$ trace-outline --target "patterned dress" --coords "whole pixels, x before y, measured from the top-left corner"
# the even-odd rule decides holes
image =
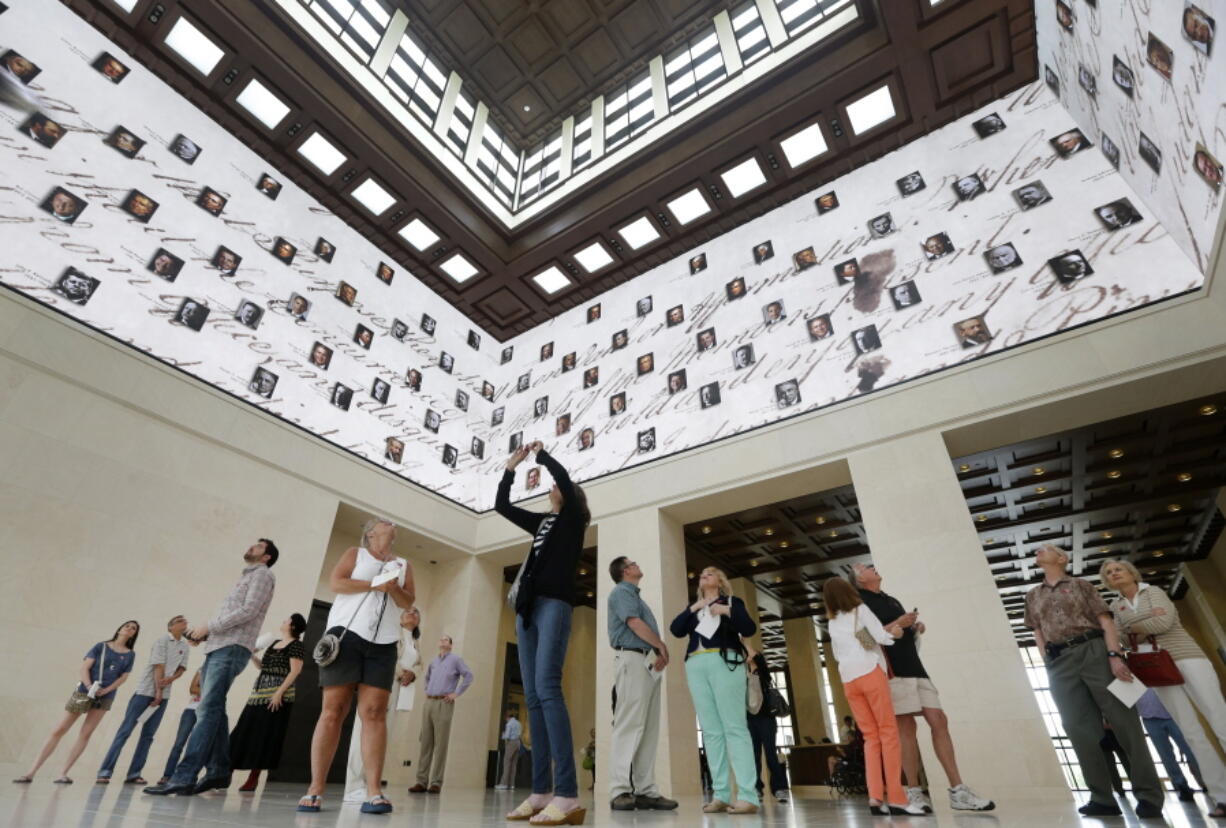
[[[295,689],[292,684],[285,690],[280,707],[274,711],[269,709],[268,703],[290,672],[290,658],[305,660],[305,649],[300,640],[294,640],[279,650],[276,641],[264,651],[261,670],[239,720],[230,736],[231,766],[236,769],[251,770],[274,770],[280,762],[282,748],[295,696]]]

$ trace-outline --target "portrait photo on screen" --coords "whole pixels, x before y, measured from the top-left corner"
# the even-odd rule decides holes
[[[654,353],[647,353],[639,356],[636,361],[637,373],[639,377],[654,371]]]
[[[27,85],[43,70],[34,63],[14,50],[7,50],[0,57],[0,65],[20,81],[23,85]]]
[[[834,272],[836,276],[837,284],[842,285],[853,284],[860,273],[860,269],[857,259],[853,258],[834,265]]]
[[[656,435],[655,428],[652,427],[637,433],[637,449],[639,453],[646,453],[654,451],[656,447]]]
[[[587,310],[586,314],[587,322],[590,323],[597,321],[601,318],[601,306],[598,302],[597,304],[590,306]]]
[[[1090,142],[1078,127],[1059,134],[1053,138],[1049,142],[1061,158],[1067,158],[1074,154],[1092,146]]]
[[[135,158],[146,143],[125,127],[119,126],[114,129],[102,142],[111,147],[121,154],[130,159]]]
[[[583,429],[579,435],[578,442],[580,451],[586,450],[592,448],[595,443],[595,439],[594,430],[589,427]]]
[[[524,392],[529,389],[531,380],[531,373],[527,372],[519,376],[517,383],[517,392]]]
[[[947,233],[942,232],[929,237],[923,242],[922,246],[924,254],[927,260],[932,261],[942,258],[954,252],[955,248]]]
[[[628,329],[623,329],[614,333],[611,338],[611,349],[615,351],[625,348],[628,344]]]
[[[219,246],[210,263],[219,270],[222,275],[234,275],[242,262],[242,257],[237,254],[225,246]]]
[[[700,408],[705,409],[717,405],[721,402],[720,389],[718,381],[700,386],[699,393]]]
[[[703,330],[698,333],[696,339],[697,348],[699,352],[709,350],[717,346],[717,342],[715,329],[712,327]]]
[[[1100,139],[1100,147],[1103,154],[1112,166],[1117,170],[1120,168],[1120,150],[1118,146],[1110,137],[1105,134],[1101,134]]]
[[[773,243],[768,240],[755,245],[752,252],[755,264],[760,264],[773,257],[774,253],[773,248]]]
[[[448,352],[440,352],[440,355],[438,364],[441,370],[448,374],[452,374],[454,367],[454,359]]]
[[[505,414],[505,407],[499,407],[494,409],[491,415],[491,427],[495,427],[503,423]]]
[[[778,408],[786,408],[797,405],[801,402],[801,396],[798,382],[794,378],[780,383],[775,386],[775,399]]]
[[[829,212],[839,207],[839,203],[837,195],[833,190],[816,197],[815,202],[816,210],[819,215]]]
[[[471,441],[470,452],[472,456],[479,460],[484,458],[485,445],[484,441],[474,436]]]
[[[541,471],[540,467],[534,467],[527,470],[525,478],[525,490],[533,490],[539,487],[541,476]]]
[[[451,468],[456,468],[458,460],[458,451],[453,445],[445,444],[442,453],[442,460],[443,464]]]
[[[583,375],[583,389],[594,387],[599,383],[599,366],[593,366],[593,367],[586,369]]]
[[[667,387],[668,393],[672,395],[680,391],[684,390],[688,387],[687,374],[686,369],[682,369],[668,374]]]
[[[874,324],[852,331],[852,343],[857,355],[861,355],[881,348],[881,341],[877,329]]]
[[[813,247],[809,246],[793,254],[793,262],[797,270],[804,270],[817,264],[817,257]]]
[[[67,224],[73,224],[88,205],[86,201],[61,187],[55,187],[40,205],[40,208],[47,212],[57,221]]]
[[[394,437],[387,437],[386,441],[384,458],[395,463],[401,463],[405,444],[402,440]]]
[[[63,138],[67,131],[63,125],[49,118],[41,113],[34,113],[20,126],[20,131],[43,146],[52,149]]]
[[[381,262],[377,266],[375,276],[382,282],[390,285],[393,281],[395,273],[393,268],[385,263]]]
[[[1079,85],[1092,97],[1096,97],[1097,93],[1097,82],[1095,76],[1087,66],[1083,64],[1079,64],[1078,69],[1078,77]]]
[[[890,296],[896,310],[901,310],[919,304],[922,300],[918,288],[913,280],[903,282],[890,288]]]
[[[514,352],[514,346],[507,346],[502,350],[500,364],[507,364],[512,360]]]
[[[548,342],[541,346],[539,356],[539,361],[543,362],[552,358],[554,351],[554,342]]]
[[[469,405],[469,396],[467,392],[457,389],[454,400],[455,407],[462,411],[468,411]]]
[[[1052,197],[1042,181],[1034,181],[1015,189],[1012,193],[1021,210],[1029,210],[1052,201]]]
[[[1162,161],[1162,152],[1154,142],[1144,132],[1140,132],[1138,142],[1138,153],[1142,160],[1156,173],[1160,173]]]
[[[271,249],[272,254],[283,263],[287,265],[292,265],[298,248],[287,240],[281,237],[277,237]]]
[[[733,366],[735,370],[740,370],[752,366],[756,361],[754,349],[752,344],[744,344],[734,349],[733,354]]]
[[[180,160],[190,165],[195,163],[202,151],[202,148],[192,140],[179,133],[171,143],[169,147],[170,152]]]
[[[419,370],[410,368],[406,373],[406,386],[412,391],[420,391],[422,386],[422,374]],[[500,409],[494,413],[496,414],[503,409]],[[496,426],[498,423],[494,423]]]
[[[705,253],[699,253],[689,259],[689,271],[691,275],[693,275],[707,268],[707,257]]]
[[[314,253],[318,258],[327,263],[331,263],[336,251],[335,245],[323,238],[318,238],[314,248]]]
[[[1060,92],[1060,81],[1058,76],[1050,66],[1044,65],[1044,76],[1045,82],[1058,98]]]
[[[1130,98],[1133,98],[1135,94],[1135,77],[1133,71],[1117,56],[1113,54],[1112,65],[1112,80],[1119,89]]]
[[[283,185],[265,172],[258,180],[256,186],[259,191],[274,201],[279,195]]]
[[[1164,78],[1169,81],[1172,77],[1174,65],[1174,55],[1171,49],[1150,31],[1148,38],[1146,49],[1147,62]]]
[[[955,334],[962,348],[967,349],[987,344],[991,341],[992,336],[982,316],[976,316],[954,323],[953,327]]]
[[[896,185],[901,195],[905,197],[912,195],[925,189],[926,185],[921,173],[918,171],[914,171],[896,180]]]
[[[300,294],[296,293],[291,293],[286,305],[286,309],[295,320],[305,321],[311,308],[312,304],[307,298]]]
[[[310,364],[314,367],[324,370],[328,370],[333,353],[332,349],[317,340],[313,345],[308,358]]]
[[[338,285],[337,289],[334,295],[340,301],[347,306],[354,306],[358,292],[356,287],[342,280]]]
[[[1192,162],[1193,169],[1201,179],[1216,191],[1220,189],[1223,179],[1223,165],[1208,150],[1204,145],[1198,142]]]
[[[228,199],[223,196],[218,192],[208,187],[204,187],[197,198],[195,203],[204,210],[215,216],[219,216],[226,206]]]
[[[275,390],[279,377],[266,369],[262,367],[257,367],[248,386],[248,390],[264,398],[271,398]]]
[[[571,371],[577,366],[577,353],[573,351],[563,356],[561,363],[561,371],[564,373]]]
[[[117,58],[108,52],[104,52],[90,65],[112,83],[118,84],[129,74],[130,68]]]
[[[1113,231],[1129,225],[1141,222],[1143,218],[1128,198],[1122,198],[1094,209],[1094,212],[1107,229]]]
[[[786,316],[783,299],[776,299],[763,306],[762,311],[764,323],[767,327],[774,325],[785,320]]]
[[[1059,281],[1065,284],[1071,284],[1094,273],[1093,269],[1080,250],[1075,250],[1049,259],[1049,265]]]
[[[619,392],[609,398],[609,412],[611,416],[619,415],[625,412],[626,408],[626,396],[625,392]]]
[[[672,327],[684,322],[685,317],[684,312],[684,307],[681,305],[677,305],[666,311],[666,323],[667,327]]]
[[[421,330],[428,335],[433,336],[436,329],[436,320],[427,314],[423,313],[420,323]]]
[[[184,266],[183,260],[163,248],[159,248],[146,267],[152,273],[169,282],[175,281]]]
[[[1023,261],[1012,243],[1003,243],[985,251],[984,256],[992,273],[998,274],[1022,265]]]
[[[557,418],[555,422],[555,436],[562,436],[569,433],[571,425],[571,414],[564,414]]]
[[[137,190],[131,190],[120,206],[123,211],[140,223],[148,223],[160,205],[147,195]]]
[[[172,319],[172,323],[180,324],[194,331],[201,331],[210,313],[210,308],[197,300],[190,298],[185,298]]]
[[[366,350],[370,350],[373,343],[374,334],[372,330],[364,325],[358,324],[355,329],[353,337],[353,342]]]
[[[547,414],[549,409],[549,400],[548,395],[544,397],[538,398],[534,401],[533,412],[534,417],[541,417]]]
[[[469,347],[475,350],[480,350],[481,339],[480,335],[470,329],[467,334],[467,343]]]
[[[888,236],[896,231],[896,227],[891,214],[889,212],[871,218],[868,222],[868,228],[871,236],[876,239],[883,238]]]
[[[981,178],[976,172],[959,178],[954,182],[953,187],[955,193],[960,201],[966,201],[974,199],[985,192],[986,188]]]
[[[330,403],[341,410],[348,411],[352,402],[353,390],[350,388],[340,383],[336,383],[332,389],[330,397]]]
[[[832,323],[829,314],[821,314],[807,320],[806,327],[811,341],[816,341],[828,338],[833,335],[834,331]]]
[[[509,452],[513,453],[523,445],[523,433],[522,432],[516,432],[511,434],[509,440]]]
[[[264,313],[263,308],[253,302],[248,300],[244,300],[239,305],[235,313],[235,320],[247,327],[253,330],[258,329]]]
[[[1064,0],[1056,0],[1056,18],[1058,25],[1066,31],[1072,32],[1074,23],[1074,16],[1070,5]]]
[[[640,298],[636,302],[636,316],[641,318],[650,314],[653,309],[653,298],[650,296]]]
[[[385,404],[389,401],[391,387],[389,383],[380,378],[375,378],[372,382],[370,393],[371,397],[381,404]]]
[[[425,429],[433,433],[438,433],[441,425],[441,418],[439,414],[432,409],[427,409],[423,423]]]
[[[978,120],[972,122],[972,126],[977,135],[981,138],[986,138],[1006,129],[1006,124],[998,113],[992,113]]]
[[[488,401],[493,401],[495,394],[495,388],[493,384],[487,381],[482,382],[481,396]]]
[[[737,277],[725,285],[725,290],[728,301],[732,301],[742,298],[746,295],[746,283],[744,277]],[[670,322],[670,326],[675,323]],[[681,305],[676,308],[680,309]]]
[[[1202,9],[1189,0],[1185,0],[1185,6],[1182,17],[1181,31],[1184,38],[1190,43],[1192,47],[1206,56],[1210,55],[1216,30],[1216,21]]]
[[[63,273],[52,288],[57,293],[73,303],[83,306],[87,304],[100,285],[100,281],[83,273],[75,268],[69,267]]]

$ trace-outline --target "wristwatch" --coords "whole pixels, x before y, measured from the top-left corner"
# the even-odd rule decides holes
[[[1124,659],[1124,655],[1117,651],[1108,651],[1107,655],[1109,658],[1114,657]]]

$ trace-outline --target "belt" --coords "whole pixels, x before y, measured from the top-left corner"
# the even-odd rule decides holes
[[[616,651],[622,651],[640,653],[638,654],[646,655],[652,652],[652,650],[648,648],[643,648],[627,647],[615,646],[612,648]]]
[[[1063,650],[1097,639],[1102,638],[1105,633],[1101,630],[1091,630],[1058,643],[1047,642],[1046,649],[1049,657],[1055,659]]]
[[[444,695],[428,695],[425,697],[429,700],[443,700],[447,697]]]

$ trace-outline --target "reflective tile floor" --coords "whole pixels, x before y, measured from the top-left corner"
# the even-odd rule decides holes
[[[24,787],[0,782],[0,828],[149,828],[188,825],[222,828],[233,826],[328,828],[339,826],[401,825],[416,828],[467,828],[505,826],[503,816],[526,792],[446,791],[440,796],[412,796],[400,791],[391,795],[397,810],[388,817],[361,815],[357,805],[339,805],[339,787],[319,814],[298,814],[294,809],[302,786],[275,783],[254,794],[215,792],[192,798],[157,798],[143,795],[136,787],[116,785],[101,787],[81,782],[64,788],[42,779]],[[719,828],[759,828],[818,828],[822,826],[879,826],[883,828],[954,826],[958,828],[1037,827],[1069,825],[1161,825],[1162,821],[1138,821],[1133,815],[1126,819],[1082,820],[1071,802],[1050,803],[1031,801],[999,802],[997,810],[989,813],[952,813],[943,809],[930,818],[902,818],[870,817],[862,799],[831,799],[818,796],[796,798],[789,806],[768,802],[762,812],[755,816],[702,815],[698,798],[684,800],[676,812],[611,812],[605,804],[588,812],[587,826],[651,826]],[[1172,797],[1166,802],[1165,825],[1178,826],[1226,825],[1205,817],[1205,802],[1181,803]]]

